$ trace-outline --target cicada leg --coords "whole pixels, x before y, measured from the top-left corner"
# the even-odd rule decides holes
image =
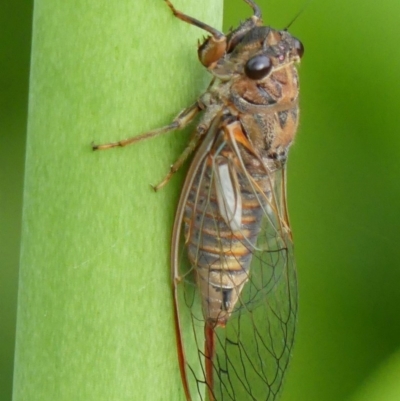
[[[227,38],[223,33],[216,29],[202,22],[179,11],[175,9],[175,8],[169,0],[165,0],[167,4],[177,18],[185,22],[198,27],[210,33],[212,35],[206,39],[198,48],[198,55],[201,62],[204,66],[208,68],[212,68],[219,59],[225,54],[227,46]]]
[[[210,37],[206,38],[202,44],[199,43],[198,52],[199,59],[204,66],[212,70],[220,58],[223,57],[227,49],[227,37],[222,32],[194,18],[187,15],[176,9],[170,1],[171,0],[164,0],[177,18],[185,22],[198,27],[210,33]],[[253,10],[252,24],[256,25],[259,20],[261,20],[261,9],[255,4],[253,0],[244,0]]]
[[[208,32],[215,38],[225,38],[225,35],[221,32],[214,28],[200,21],[181,12],[177,10],[169,0],[165,0],[165,1],[176,17],[192,25],[194,25]]]
[[[92,150],[104,150],[116,147],[122,147],[155,137],[172,131],[182,129],[191,123],[196,116],[201,110],[200,104],[196,101],[194,104],[180,112],[171,123],[166,126],[149,131],[140,135],[129,138],[115,142],[103,144],[98,145],[92,144]]]
[[[151,187],[156,191],[157,191],[166,185],[172,177],[179,169],[196,148],[201,138],[201,136],[197,131],[184,150],[180,155],[176,161],[172,164],[168,173],[160,183]]]

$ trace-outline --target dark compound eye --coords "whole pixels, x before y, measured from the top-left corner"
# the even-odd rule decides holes
[[[298,39],[294,39],[294,48],[299,56],[301,59],[304,53],[304,47],[302,43]]]
[[[245,73],[250,79],[257,80],[261,79],[268,75],[271,70],[273,66],[270,58],[264,55],[258,55],[248,60],[245,66]]]

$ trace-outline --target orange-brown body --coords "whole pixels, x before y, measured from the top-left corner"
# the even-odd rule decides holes
[[[198,127],[202,128],[217,118],[222,120],[216,130],[213,149],[219,148],[217,153],[210,151],[205,169],[197,172],[196,181],[190,190],[185,213],[186,239],[190,261],[194,269],[202,300],[205,319],[213,326],[224,326],[235,307],[243,287],[248,281],[252,252],[261,228],[262,210],[271,199],[271,181],[274,171],[283,169],[288,150],[296,134],[299,112],[298,106],[299,84],[297,71],[293,62],[299,60],[298,50],[295,46],[297,40],[284,31],[279,31],[263,26],[261,20],[257,19],[246,29],[240,28],[225,39],[230,52],[209,67],[210,72],[216,77],[216,81],[199,101],[206,112]],[[217,199],[218,188],[215,182],[216,171],[222,164],[234,166],[230,172],[235,175],[238,195],[241,199],[242,216],[240,224],[233,228],[221,214]],[[244,68],[250,58],[269,53],[272,64],[271,72],[260,79],[255,80],[245,75]],[[254,199],[254,191],[249,186],[256,183],[264,196],[262,202]],[[205,48],[200,47],[199,57],[209,59],[208,54],[204,55]],[[236,141],[237,149],[233,150],[228,131]],[[251,177],[251,181],[239,170],[244,169]]]

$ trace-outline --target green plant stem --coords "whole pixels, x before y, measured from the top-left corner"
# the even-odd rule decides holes
[[[209,79],[196,58],[196,42],[203,32],[176,19],[163,1],[123,0],[112,2],[103,0],[71,1],[37,0],[35,4],[23,221],[23,237],[19,289],[14,387],[14,401],[63,401],[176,400],[183,399],[175,346],[169,267],[170,236],[182,173],[158,194],[153,193],[148,184],[160,181],[187,141],[187,131],[144,142],[125,149],[115,149],[104,152],[92,152],[89,144],[119,140],[168,123],[184,106],[191,104],[206,86]],[[213,0],[181,0],[175,4],[177,8],[216,27],[221,27],[222,2]]]

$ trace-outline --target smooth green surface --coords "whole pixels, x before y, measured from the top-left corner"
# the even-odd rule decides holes
[[[289,30],[305,44],[305,54],[301,67],[301,122],[299,135],[290,155],[289,168],[289,209],[294,232],[300,287],[299,329],[292,362],[282,401],[353,401],[360,393],[366,401],[380,400],[397,401],[396,381],[385,380],[386,374],[380,375],[382,364],[400,349],[400,291],[399,206],[400,200],[399,167],[400,88],[398,81],[400,58],[398,42],[400,22],[400,4],[394,0],[372,2],[339,0],[329,1],[314,0]],[[0,146],[1,198],[1,242],[1,305],[7,305],[6,311],[2,307],[0,399],[10,401],[13,322],[12,312],[15,308],[16,268],[23,144],[26,82],[26,67],[29,41],[27,34],[29,2],[7,0],[8,6],[0,11],[2,39],[8,45],[0,47],[2,53]],[[157,196],[147,190],[147,184],[156,182],[179,151],[175,142],[176,138],[156,140],[172,155],[154,156],[155,142],[140,145],[140,150],[129,149],[88,156],[92,176],[96,173],[96,184],[88,188],[105,196],[123,168],[131,172],[132,182],[137,184],[124,199],[131,203],[122,210],[132,209],[134,192],[146,193],[144,205],[148,205],[153,195],[155,205],[175,201],[178,195],[179,178]],[[109,103],[96,118],[89,132],[80,132],[81,138],[75,139],[72,148],[64,151],[68,156],[74,151],[86,156],[88,141],[113,139],[164,123],[177,111],[173,105],[167,110],[158,105],[152,110],[153,98],[145,106],[157,121],[144,127],[148,114],[132,108],[132,93],[122,101],[122,90],[134,77],[140,81],[149,66],[145,65],[136,78],[129,73],[117,94],[102,89],[100,101]],[[264,0],[260,3],[267,23],[283,28],[304,4],[304,0]],[[95,250],[86,249],[85,258],[95,257],[92,270],[97,276],[104,270],[114,274],[136,274],[130,263],[120,270],[114,266],[108,270],[98,267],[105,254],[106,233],[99,232]],[[233,26],[250,14],[248,7],[239,0],[226,0],[225,27]],[[138,183],[133,157],[146,159],[143,149],[148,149],[157,168],[148,172],[142,183]],[[153,220],[151,236],[169,240],[170,220]],[[163,327],[170,341],[171,331],[170,322],[163,321],[144,329],[150,339]],[[198,93],[186,80],[167,88],[171,100],[185,89]],[[172,361],[155,360],[153,373],[159,376],[168,361],[171,371],[176,368],[174,350],[170,350]],[[115,234],[113,252],[131,253],[124,240]],[[145,54],[145,60],[153,60],[152,54],[157,53],[157,60],[165,60],[166,48],[157,47]],[[167,285],[169,276],[161,262],[157,270],[165,276],[149,276]],[[160,297],[147,291],[153,282],[141,291],[141,297],[160,303]],[[115,65],[112,61],[105,83],[96,82],[97,90],[115,75]],[[186,57],[195,57],[195,43],[188,38]],[[129,64],[133,46],[120,55],[120,62]],[[118,110],[124,107],[130,108],[131,117],[123,122]],[[181,384],[176,370],[175,379],[166,385],[165,392]],[[112,36],[104,34],[103,43],[109,56]],[[206,19],[206,7],[199,4],[195,14]],[[128,321],[121,332],[126,334],[137,323]],[[105,163],[113,163],[109,170],[114,179],[106,179]],[[400,375],[398,363],[391,366],[393,378]],[[162,0],[154,0],[160,14],[164,15]],[[375,377],[378,394],[367,384]],[[156,29],[161,20],[151,18],[151,28]],[[162,309],[170,316],[170,300]],[[119,184],[123,192],[131,180]],[[125,22],[124,30],[133,29],[130,22]],[[107,215],[94,218],[94,225],[98,219],[109,219]],[[120,214],[110,207],[112,218]],[[84,291],[92,291],[93,280]],[[117,46],[125,36],[115,41]],[[142,126],[136,129],[140,117]],[[186,103],[182,97],[180,107]],[[161,228],[165,234],[156,233]],[[67,29],[66,23],[59,28]]]
[[[207,75],[198,64],[194,49],[201,32],[177,20],[163,1],[155,3],[123,1],[112,3],[106,1],[68,2],[43,0],[35,2],[29,106],[28,133],[25,179],[14,386],[14,401],[110,400],[179,399],[183,395],[177,361],[173,322],[169,265],[170,236],[180,179],[176,178],[169,187],[155,195],[148,185],[161,179],[185,142],[185,135],[161,138],[128,148],[93,153],[90,147],[91,141],[102,142],[120,139],[167,123],[184,105],[191,104],[208,83]],[[219,5],[205,11],[195,2],[181,1],[178,6],[218,26]]]
[[[373,374],[365,380],[365,384],[357,391],[354,397],[349,401],[394,401],[400,399],[400,384],[399,380],[400,362],[400,352],[397,352],[392,355],[380,365]]]
[[[27,112],[28,82],[31,28],[31,5],[29,1],[21,0],[7,0],[0,3],[0,401],[11,401],[12,378],[15,334],[17,289],[20,237],[25,143]]]

